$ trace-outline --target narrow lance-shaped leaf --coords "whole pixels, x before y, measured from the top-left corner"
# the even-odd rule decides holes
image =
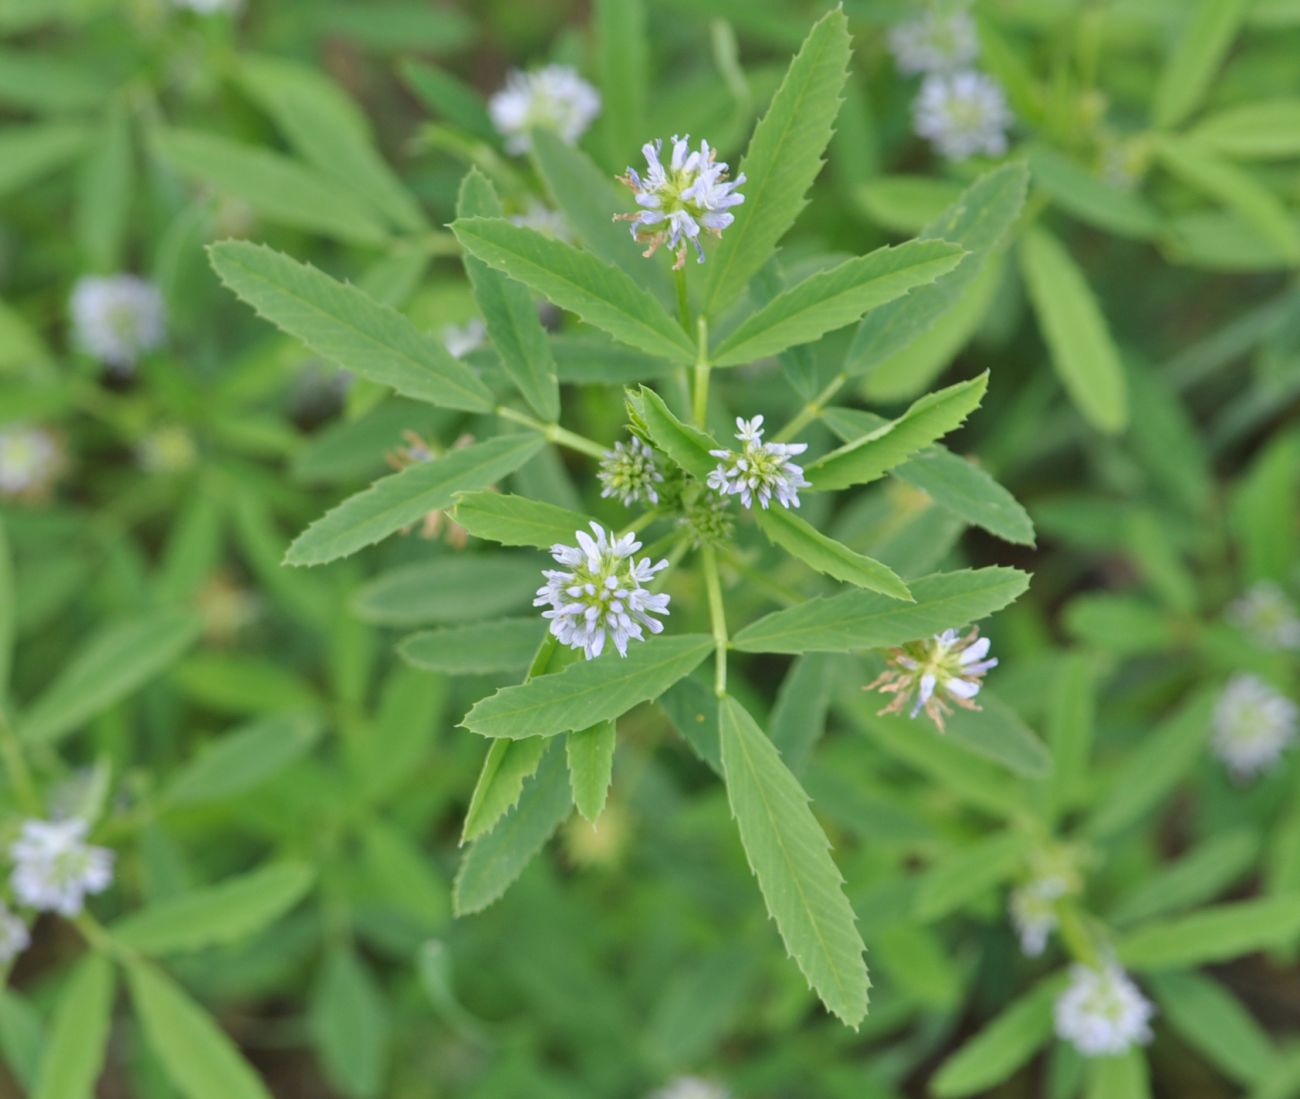
[[[399,313],[370,299],[363,292],[268,248],[244,242],[232,241],[213,245],[209,250],[214,269],[228,288],[267,319],[333,363],[409,397],[443,407],[476,412],[490,411],[494,404],[491,392],[466,365],[453,358],[437,340],[425,333]]]
[[[1189,136],[1202,146],[1231,157],[1253,159],[1291,158],[1300,154],[1300,98],[1281,98],[1253,101],[1215,113],[1196,126]]]
[[[1240,26],[1243,17],[1250,4],[1249,0],[1200,0],[1194,7],[1190,4],[1182,6],[1181,11],[1189,13],[1187,22],[1160,74],[1153,105],[1153,121],[1159,129],[1173,128],[1195,109],[1207,91]]]
[[[87,142],[87,132],[85,127],[60,123],[45,123],[26,126],[10,126],[0,130],[0,195],[13,191],[53,170],[74,157]]]
[[[857,929],[854,913],[842,889],[842,878],[831,857],[830,844],[812,812],[806,794],[771,743],[744,708],[728,696],[719,703],[721,755],[728,797],[747,858],[787,949],[829,1011],[854,1028],[865,1018],[870,984],[863,956],[865,949]]]
[[[1146,925],[1121,938],[1116,947],[1117,958],[1125,965],[1140,970],[1154,970],[1183,968],[1224,961],[1258,950],[1287,943],[1300,934],[1300,895],[1293,894],[1262,898],[1220,905],[1191,914]]]
[[[347,946],[338,946],[331,951],[325,960],[312,995],[309,1017],[310,1031],[319,1057],[331,1081],[335,1082],[343,1094],[358,1099],[378,1099],[382,1092],[390,1042],[390,1026],[386,999],[366,964]]]
[[[530,295],[524,287],[471,256],[465,256],[464,264],[494,348],[500,356],[502,367],[535,412],[545,421],[552,422],[559,417],[559,396],[555,365],[547,335]],[[499,218],[503,212],[498,196],[487,178],[473,167],[462,182],[457,203],[457,216]]]
[[[881,476],[939,438],[960,426],[979,405],[987,388],[988,376],[987,371],[977,377],[924,396],[914,403],[901,417],[826,455],[806,467],[805,474],[814,490],[831,491],[869,482]]]
[[[1269,1035],[1237,998],[1222,985],[1209,977],[1190,971],[1157,974],[1151,980],[1162,1018],[1194,1048],[1234,1081],[1247,1086],[1260,1084],[1278,1064],[1278,1053]]]
[[[79,962],[65,984],[55,1009],[49,1034],[41,1058],[32,1099],[92,1099],[104,1059],[110,1030],[114,979],[112,964],[106,956],[91,952]]]
[[[488,487],[523,464],[545,444],[540,434],[520,433],[494,438],[446,453],[438,459],[415,465],[375,482],[370,488],[349,498],[307,528],[289,547],[285,560],[290,565],[318,565],[350,555],[423,518],[431,511],[449,506],[459,491]]]
[[[545,625],[539,618],[510,618],[493,622],[473,623],[417,633],[404,638],[398,646],[398,652],[407,662],[418,668],[453,675],[485,674],[520,670],[526,667],[537,646]]]
[[[685,333],[650,294],[620,270],[568,244],[498,218],[462,218],[452,223],[451,229],[467,252],[625,343],[659,357],[690,363],[695,358],[695,347]]]
[[[616,743],[616,727],[614,721],[602,721],[586,729],[570,732],[566,738],[566,749],[574,804],[582,815],[594,824],[604,810],[612,777],[612,768]]]
[[[884,564],[852,550],[822,533],[793,512],[784,508],[756,509],[753,514],[760,528],[769,539],[815,570],[845,582],[902,600],[911,601],[911,594],[906,583]]]
[[[175,805],[198,804],[234,798],[255,788],[306,754],[319,736],[322,728],[320,720],[309,712],[268,713],[207,744],[179,770],[164,791],[164,802]]]
[[[827,14],[813,27],[790,66],[768,109],[757,125],[739,169],[748,179],[742,190],[746,200],[706,264],[707,278],[702,307],[705,315],[716,316],[731,303],[766,262],[805,205],[807,192],[822,167],[822,156],[830,140],[848,70],[851,41],[844,12],[837,8]]]
[[[797,653],[815,651],[835,652],[891,647],[950,628],[957,628],[1000,610],[1020,596],[1028,586],[1028,574],[1002,566],[937,574],[912,582],[910,589],[915,602],[908,604],[871,592],[851,592],[813,600],[766,616],[739,631],[732,642],[741,651]]]
[[[483,491],[457,493],[452,517],[473,536],[508,546],[529,546],[548,550],[554,544],[571,542],[575,531],[588,529],[590,521],[586,516],[555,505],[516,495]]]

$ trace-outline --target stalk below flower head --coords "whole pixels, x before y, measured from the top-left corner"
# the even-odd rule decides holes
[[[984,674],[998,663],[997,658],[988,658],[990,639],[979,637],[978,627],[974,627],[963,637],[953,628],[930,638],[912,642],[891,651],[888,657],[886,670],[863,689],[895,694],[894,699],[878,713],[884,714],[901,712],[910,699],[913,703],[908,717],[915,718],[922,708],[943,733],[945,716],[951,712],[950,702],[969,710],[979,710],[973,699],[979,694]]]
[[[69,918],[81,913],[86,895],[103,892],[112,882],[114,853],[105,848],[90,845],[84,842],[88,828],[86,820],[75,818],[47,821],[31,819],[24,822],[18,839],[11,844],[10,855],[14,861],[11,883],[15,896],[21,904],[42,911],[53,911]]]
[[[1259,582],[1227,608],[1229,621],[1267,646],[1279,649],[1300,649],[1300,617],[1282,589],[1275,582]]]
[[[504,87],[491,97],[488,107],[492,122],[504,138],[507,151],[516,155],[526,153],[531,147],[530,131],[535,127],[554,131],[566,144],[575,145],[601,111],[600,94],[572,68],[564,65],[549,65],[529,72],[513,70],[508,74]]]
[[[62,464],[62,452],[57,438],[46,429],[31,425],[14,423],[0,426],[0,497],[15,498],[39,496],[46,490],[57,475]]]
[[[550,632],[569,648],[582,650],[588,661],[600,655],[609,636],[621,656],[626,656],[629,640],[644,640],[644,628],[657,635],[664,626],[654,615],[668,615],[669,595],[651,593],[645,586],[669,563],[664,559],[653,565],[648,557],[637,560],[633,556],[642,546],[631,533],[613,539],[599,523],[590,523],[593,536],[581,531],[575,531],[576,546],[552,545],[552,559],[569,570],[543,570],[546,582],[537,592],[533,606],[549,606],[542,616],[550,621]]]
[[[165,330],[165,309],[161,293],[153,283],[129,274],[117,274],[110,276],[84,276],[74,285],[70,300],[73,341],[79,349],[107,366],[123,372],[133,369],[140,356],[158,348],[163,342]]]
[[[963,4],[931,10],[914,19],[895,25],[888,33],[888,43],[898,69],[905,74],[915,74],[947,71],[968,67],[978,56],[979,46],[975,22]]]
[[[1108,962],[1096,968],[1077,964],[1071,967],[1071,983],[1055,1002],[1054,1015],[1056,1033],[1087,1057],[1112,1056],[1124,1053],[1133,1046],[1149,1042],[1152,1036],[1149,1023],[1155,1009],[1124,971],[1115,962]]]
[[[22,919],[8,909],[4,904],[0,902],[0,966],[7,965],[30,945],[30,934],[26,925]]]
[[[914,125],[917,134],[930,142],[943,157],[952,160],[963,160],[975,155],[999,156],[1006,152],[1008,145],[1006,131],[1014,121],[1001,86],[989,76],[972,70],[949,73],[931,73],[924,81],[914,105]]]
[[[687,243],[694,245],[700,263],[705,259],[700,234],[704,229],[718,237],[735,219],[729,209],[744,202],[744,196],[734,190],[747,181],[743,172],[734,180],[727,180],[728,164],[716,161],[716,150],[702,139],[697,150],[690,149],[690,137],[673,135],[669,161],[666,168],[661,159],[663,143],[660,138],[641,147],[647,166],[643,176],[630,166],[620,180],[633,191],[640,211],[616,216],[616,220],[629,220],[631,235],[636,241],[647,245],[644,255],[649,258],[665,242],[676,257],[674,268],[679,269],[685,262]]]
[[[598,478],[602,486],[601,498],[617,496],[626,507],[643,499],[652,504],[659,504],[659,496],[655,486],[665,479],[656,464],[653,450],[640,438],[633,434],[628,443],[617,442],[612,450],[607,450],[599,465]]]
[[[744,508],[752,508],[755,498],[765,511],[774,495],[785,508],[799,508],[798,489],[812,486],[804,477],[802,468],[789,460],[808,449],[805,443],[762,442],[764,416],[758,415],[749,420],[735,419],[738,431],[735,437],[744,444],[739,454],[725,449],[710,450],[710,455],[719,459],[719,463],[707,477],[707,485],[722,495],[739,495]]]
[[[1237,780],[1244,781],[1271,769],[1296,736],[1298,706],[1262,680],[1250,674],[1240,674],[1229,680],[1215,708],[1213,717],[1214,733],[1212,747],[1214,752],[1227,766]]]

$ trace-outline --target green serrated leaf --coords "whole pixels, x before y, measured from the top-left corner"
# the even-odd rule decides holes
[[[432,511],[450,506],[458,492],[488,487],[529,460],[545,444],[541,436],[529,432],[503,436],[449,451],[438,459],[414,465],[375,482],[369,489],[348,498],[311,525],[290,545],[285,557],[286,564],[301,566],[319,565],[350,555],[418,521]]]
[[[490,831],[496,824],[518,801],[525,781],[535,773],[549,742],[546,738],[536,737],[519,740],[495,740],[489,747],[466,814],[460,843],[467,843]]]
[[[452,517],[473,536],[508,546],[529,546],[548,550],[557,543],[572,544],[575,532],[589,527],[590,521],[586,516],[555,505],[515,495],[490,492],[462,492],[457,495]]]
[[[719,462],[708,452],[719,447],[717,443],[705,432],[682,421],[675,416],[656,392],[642,385],[632,401],[634,410],[655,446],[669,456],[676,464],[699,480],[705,480]]]
[[[583,817],[594,824],[603,812],[612,778],[612,769],[616,740],[616,727],[614,721],[602,721],[586,729],[570,732],[566,738],[566,749],[574,804]]]
[[[261,315],[333,363],[404,395],[442,407],[479,412],[490,411],[494,404],[492,393],[466,365],[453,358],[438,341],[422,331],[399,313],[370,299],[356,288],[338,282],[314,268],[265,247],[244,242],[230,241],[212,245],[209,251],[213,267],[226,286]]]
[[[781,508],[755,510],[754,515],[759,527],[771,541],[817,571],[845,582],[902,600],[912,601],[907,584],[885,565],[869,557],[859,554],[822,533],[790,510]]]
[[[112,1019],[112,1003],[115,980],[112,963],[106,956],[91,952],[81,960],[67,980],[56,1005],[37,1073],[32,1099],[93,1099],[95,1086],[104,1062]]]
[[[854,913],[842,889],[842,878],[830,855],[830,844],[812,812],[806,794],[771,743],[744,708],[729,696],[719,702],[721,756],[728,797],[749,865],[758,880],[765,902],[788,950],[829,1011],[854,1028],[867,1014],[869,981]]]
[[[418,668],[455,675],[468,675],[515,671],[527,666],[544,631],[544,623],[538,618],[515,618],[426,631],[408,636],[399,643],[398,653],[409,663]]]
[[[1029,577],[1019,570],[999,567],[936,574],[913,582],[910,587],[914,602],[907,605],[871,592],[851,592],[815,600],[767,615],[738,632],[732,642],[741,651],[798,653],[814,651],[834,652],[890,647],[950,628],[958,628],[1000,610],[1020,596],[1028,587]]]

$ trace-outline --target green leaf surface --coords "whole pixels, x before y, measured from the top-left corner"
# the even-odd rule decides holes
[[[1110,434],[1124,429],[1129,418],[1123,369],[1102,310],[1080,269],[1061,242],[1040,227],[1028,233],[1019,252],[1022,276],[1050,353],[1051,362],[1076,407],[1093,427]]]
[[[75,225],[78,242],[91,269],[106,272],[120,269],[122,265],[122,248],[134,193],[135,167],[130,116],[122,103],[110,103],[92,148],[83,163],[78,184]]]
[[[525,781],[535,773],[550,742],[547,738],[535,737],[518,740],[495,740],[489,747],[466,814],[460,843],[467,843],[490,831],[502,817],[518,802]]]
[[[112,963],[106,956],[90,952],[79,961],[64,985],[54,1010],[47,1039],[41,1056],[32,1099],[92,1099],[96,1092],[95,1085],[104,1063],[112,1020],[112,1005],[115,981]]]
[[[1135,192],[1107,183],[1071,158],[1046,146],[1037,146],[1030,151],[1029,162],[1035,184],[1042,188],[1058,206],[1089,225],[1126,237],[1143,240],[1158,236],[1163,228],[1159,213]]]
[[[642,0],[598,0],[593,6],[602,111],[599,126],[605,152],[604,162],[611,171],[620,170],[636,148],[634,136],[646,133],[646,90],[651,87],[649,57],[651,40],[647,31],[646,9]]]
[[[678,419],[656,392],[642,385],[636,397],[631,400],[632,409],[657,448],[667,454],[676,464],[699,480],[705,480],[718,464],[718,460],[710,454],[710,450],[719,448],[717,443],[705,432]]]
[[[213,267],[227,287],[264,317],[334,364],[409,397],[442,407],[482,412],[493,408],[492,392],[465,365],[452,357],[437,339],[421,331],[399,313],[374,301],[357,288],[338,282],[314,268],[265,247],[244,242],[230,241],[212,245],[209,251]]]
[[[937,920],[949,915],[991,888],[1009,879],[1021,866],[1031,847],[1032,839],[1020,831],[1003,831],[959,848],[934,866],[924,875],[916,895],[916,917],[927,922]]]
[[[555,674],[503,689],[476,704],[465,717],[463,726],[483,736],[513,739],[557,734],[587,728],[598,722],[616,719],[639,703],[654,699],[701,663],[713,648],[713,638],[703,635],[649,637],[647,641],[630,644],[626,658],[610,650],[597,659],[580,661]]]
[[[284,563],[299,566],[321,565],[352,554],[420,520],[431,511],[448,507],[458,492],[488,487],[525,463],[541,449],[545,441],[533,432],[501,436],[447,452],[441,458],[411,466],[376,482],[369,488],[344,501],[308,527],[288,548]]]
[[[1179,969],[1225,961],[1264,949],[1293,943],[1300,935],[1300,895],[1282,895],[1230,903],[1204,909],[1191,914],[1147,924],[1121,937],[1116,945],[1117,958],[1125,965],[1140,971]]]
[[[958,628],[996,612],[1015,600],[1028,588],[1029,576],[1018,570],[1001,566],[929,575],[910,584],[914,602],[906,605],[873,592],[850,592],[818,599],[769,614],[736,633],[733,645],[741,651],[799,653],[813,651],[840,651],[890,647],[950,628]]]
[[[531,296],[524,287],[471,256],[465,256],[464,264],[492,343],[508,376],[533,409],[544,421],[553,422],[559,418],[560,407],[556,368],[548,339]],[[490,181],[473,167],[462,181],[456,211],[458,217],[500,218],[503,212],[500,201]]]
[[[768,109],[758,123],[738,170],[748,179],[740,189],[746,199],[705,266],[707,280],[702,298],[702,312],[715,317],[736,298],[771,256],[806,204],[808,191],[821,168],[847,78],[851,39],[843,10],[835,9],[823,16],[808,35],[789,68]]]
[[[190,805],[221,801],[247,793],[306,755],[318,739],[322,729],[321,721],[309,711],[265,714],[207,744],[179,769],[164,791],[163,800],[170,805]]]
[[[1151,982],[1162,1020],[1208,1061],[1236,1083],[1247,1086],[1261,1084],[1278,1066],[1278,1052],[1271,1038],[1241,1002],[1220,983],[1193,971],[1160,973],[1152,976]]]
[[[859,554],[819,531],[792,511],[784,508],[755,509],[754,516],[758,525],[768,539],[817,571],[850,584],[902,600],[911,601],[911,595],[906,583],[884,564],[864,555]]]
[[[715,366],[725,367],[769,357],[791,347],[817,340],[824,334],[858,321],[864,314],[952,271],[966,254],[959,246],[942,241],[913,241],[902,245],[882,248],[814,274],[781,293],[731,331],[711,353]]]
[[[836,668],[836,659],[826,654],[812,653],[796,657],[781,684],[771,714],[771,740],[793,773],[800,775],[814,746],[825,731],[832,684]]]
[[[695,359],[695,345],[649,293],[619,269],[568,244],[498,218],[462,218],[452,223],[452,230],[467,252],[622,342],[656,356],[688,363]]]
[[[1177,125],[1191,114],[1202,101],[1233,42],[1251,0],[1199,0],[1195,5],[1189,4],[1180,9],[1191,13],[1159,75],[1152,110],[1153,122],[1157,128],[1168,129]]]
[[[452,518],[475,537],[508,546],[534,547],[548,550],[556,543],[573,545],[576,531],[589,529],[590,520],[586,516],[555,505],[516,495],[482,491],[457,493]]]
[[[1189,137],[1200,146],[1225,156],[1240,159],[1286,159],[1300,156],[1300,97],[1257,100],[1218,111],[1203,120],[1190,132]]]
[[[0,130],[0,196],[22,188],[73,159],[87,142],[87,130],[82,126],[63,123],[38,123],[30,125],[8,126]]]
[[[468,675],[518,671],[527,666],[545,630],[545,622],[535,617],[476,623],[421,632],[405,638],[399,643],[398,652],[407,662],[418,668],[454,675]]]
[[[989,759],[996,761],[1015,773],[1031,778],[1043,778],[1053,771],[1052,756],[1042,741],[1017,713],[998,696],[985,687],[978,696],[979,710],[968,710],[958,706],[946,720],[946,733],[950,739]]]
[[[1140,1047],[1133,1047],[1122,1054],[1090,1058],[1087,1063],[1087,1081],[1084,1099],[1152,1099],[1146,1053]]]
[[[1110,922],[1119,925],[1146,921],[1208,902],[1247,874],[1258,858],[1261,844],[1253,830],[1243,827],[1209,838],[1179,857],[1162,865],[1142,878],[1121,896],[1109,914]]]
[[[379,1099],[383,1092],[391,1039],[388,1005],[382,988],[360,957],[349,947],[337,946],[327,954],[312,994],[308,1019],[314,1046],[329,1077],[350,1099]]]
[[[616,741],[616,727],[614,721],[602,721],[586,729],[570,732],[566,738],[566,750],[574,804],[583,817],[593,824],[597,821],[604,809],[612,779],[612,770]]]
[[[30,743],[54,743],[94,716],[104,711],[171,665],[199,637],[200,623],[193,615],[175,611],[155,611],[136,614],[133,619],[105,626],[68,660],[58,676],[22,716],[18,725],[22,737]]]
[[[28,1089],[26,1093],[34,1095],[38,1075],[46,1044],[40,1017],[30,1003],[11,988],[0,988],[0,1056],[20,1087]],[[77,1032],[78,1041],[84,1041],[85,1030]]]
[[[867,1014],[869,981],[855,916],[843,891],[843,880],[830,855],[830,844],[809,806],[807,795],[748,712],[728,696],[719,702],[721,756],[729,801],[746,856],[789,953],[829,1011],[854,1028]]]
[[[168,977],[148,963],[136,961],[127,965],[127,975],[133,1004],[149,1045],[175,1087],[185,1099],[271,1099],[271,1095],[230,1038],[221,1030],[210,1016]]]
[[[987,389],[988,377],[986,373],[926,395],[912,404],[902,416],[825,455],[806,467],[805,474],[816,491],[832,491],[870,482],[883,475],[944,435],[960,426],[979,405]]]
[[[367,623],[390,626],[410,626],[434,623],[476,623],[495,615],[529,606],[542,580],[542,570],[549,562],[527,555],[488,551],[479,553],[447,554],[423,563],[404,565],[379,574],[356,591],[352,601],[352,610]]]

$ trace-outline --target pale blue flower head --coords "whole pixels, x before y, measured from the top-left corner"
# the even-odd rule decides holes
[[[998,156],[1006,152],[1008,145],[1006,132],[1014,121],[1001,86],[989,76],[974,70],[950,73],[932,73],[924,80],[914,106],[914,121],[917,134],[930,142],[941,155],[950,160],[963,160],[975,155]]]
[[[765,511],[774,497],[786,508],[799,508],[798,490],[809,486],[802,469],[789,459],[804,453],[807,444],[762,442],[762,415],[746,420],[737,417],[737,439],[744,445],[739,453],[723,449],[709,451],[720,462],[707,478],[707,485],[722,495],[738,495],[744,507],[752,508],[755,499]]]

